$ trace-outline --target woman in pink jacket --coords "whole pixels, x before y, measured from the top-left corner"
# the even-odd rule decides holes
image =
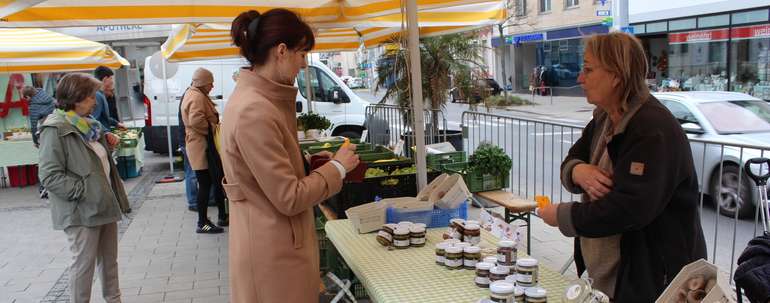
[[[274,302],[317,302],[319,297],[319,259],[312,207],[340,191],[346,173],[354,168],[359,161],[352,148],[341,148],[331,161],[306,175],[297,136],[296,109],[297,88],[293,86],[300,69],[306,67],[306,56],[315,44],[311,28],[294,13],[283,9],[275,9],[262,14],[255,11],[244,12],[233,21],[231,33],[235,45],[239,47],[241,55],[249,61],[251,66],[240,71],[238,81],[225,109],[222,127],[223,163],[226,180],[224,187],[230,202],[231,211],[229,253],[232,303]]]

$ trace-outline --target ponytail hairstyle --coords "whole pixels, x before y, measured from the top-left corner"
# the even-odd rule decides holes
[[[234,45],[239,47],[241,55],[249,61],[252,67],[264,65],[268,59],[269,51],[282,43],[286,45],[288,49],[296,51],[311,51],[315,44],[314,34],[311,27],[294,12],[284,9],[273,9],[261,14],[253,9],[242,13],[233,20],[231,28],[231,35]]]

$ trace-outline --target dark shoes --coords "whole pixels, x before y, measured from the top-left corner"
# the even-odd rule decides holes
[[[229,226],[229,216],[228,216],[224,218],[220,218],[217,224],[217,225],[221,227],[225,227]]]
[[[196,233],[219,234],[224,232],[224,229],[220,227],[214,225],[212,222],[209,221],[202,225],[199,225],[196,231]]]

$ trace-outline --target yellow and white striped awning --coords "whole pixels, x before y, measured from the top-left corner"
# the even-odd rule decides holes
[[[21,73],[58,72],[90,70],[102,65],[117,69],[130,63],[122,57],[107,45],[42,29],[0,29],[0,73]]]
[[[0,9],[8,7],[4,15],[0,15],[0,27],[58,27],[112,25],[205,23],[230,23],[241,12],[251,9],[263,12],[273,8],[286,8],[301,14],[306,21],[313,23],[325,22],[332,23],[339,21],[350,22],[359,22],[390,15],[401,15],[401,0],[326,0],[318,1],[296,0],[227,0],[209,1],[187,0],[50,0],[42,2],[38,0],[0,0]],[[443,8],[476,3],[490,2],[487,0],[417,0],[418,10]]]
[[[367,48],[379,45],[402,31],[400,13],[370,19],[365,22],[354,22],[347,20],[340,20],[332,23],[324,22],[311,24],[316,29],[316,45],[313,52],[344,51],[350,51],[358,49],[362,43]],[[162,45],[163,55],[171,61],[185,61],[207,59],[215,59],[237,57],[239,52],[232,44],[230,36],[230,24],[222,23],[208,24],[188,24],[175,26],[168,40]],[[418,17],[420,21],[420,33],[422,37],[433,36],[466,31],[484,26],[498,23],[506,17],[503,2],[496,1],[445,8],[425,10],[418,13]]]

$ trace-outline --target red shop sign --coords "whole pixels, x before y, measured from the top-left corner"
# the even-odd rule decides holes
[[[732,29],[731,35],[733,39],[751,39],[766,38],[770,38],[770,24],[768,25],[763,25],[751,26],[736,28]]]
[[[714,30],[698,31],[678,33],[673,33],[669,34],[668,39],[670,44],[685,43],[711,42],[718,41],[723,41],[729,39],[730,35],[730,31],[727,29],[718,29]]]

